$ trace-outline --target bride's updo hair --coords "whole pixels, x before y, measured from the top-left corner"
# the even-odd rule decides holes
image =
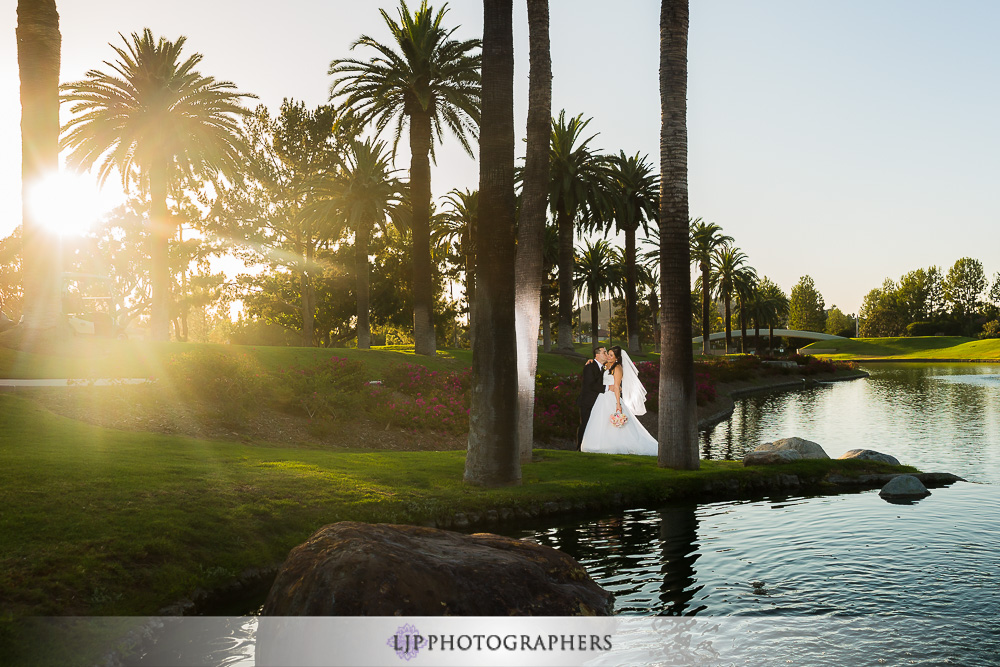
[[[613,372],[614,368],[621,365],[622,354],[622,350],[620,346],[614,346],[609,349],[615,354],[615,361],[612,365],[608,370],[608,372]]]

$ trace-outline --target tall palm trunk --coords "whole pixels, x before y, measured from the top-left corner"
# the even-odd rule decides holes
[[[570,352],[574,351],[572,332],[573,304],[573,277],[574,255],[573,241],[574,227],[572,217],[565,211],[563,202],[560,198],[557,209],[558,246],[559,302],[558,335],[557,349]]]
[[[357,349],[370,349],[371,343],[371,334],[369,313],[370,271],[368,255],[369,251],[370,226],[365,223],[356,227],[355,258],[357,305]]]
[[[626,229],[625,248],[626,273],[625,277],[626,319],[628,342],[628,350],[631,355],[640,355],[642,352],[639,334],[636,264],[636,229],[631,227]]]
[[[731,310],[731,295],[727,292],[724,296],[725,326],[726,354],[730,353],[732,346]]]
[[[477,237],[477,231],[474,227],[474,223],[470,221],[470,228],[468,232],[468,250],[465,256],[466,288],[466,299],[468,304],[469,316],[469,344],[471,349],[474,344],[475,338],[475,326],[474,328],[476,303],[475,292],[475,280],[476,262],[475,245]]]
[[[744,303],[742,298],[738,298],[739,317],[741,332],[741,352],[745,355],[747,352],[747,325],[746,321]]]
[[[754,336],[754,350],[759,357],[760,353],[760,322],[758,316],[753,317],[755,331]]]
[[[172,236],[171,223],[167,207],[167,197],[169,164],[167,160],[157,157],[149,166],[150,207],[149,217],[150,233],[150,266],[151,298],[150,331],[152,340],[165,341],[169,339],[169,315],[170,275],[168,253],[169,241]]]
[[[547,353],[551,351],[552,342],[551,337],[551,322],[550,301],[551,295],[548,287],[542,287],[541,315],[543,343],[543,351]]]
[[[686,117],[688,0],[661,0],[659,78],[661,107],[660,154],[661,165],[660,234],[663,242],[661,256],[661,361],[659,387],[658,464],[663,467],[695,470],[699,467],[693,355],[690,344],[691,301],[690,296],[690,255],[688,237],[687,138]]]
[[[473,350],[468,449],[464,477],[467,483],[483,485],[519,485],[521,478],[517,437],[517,393],[516,346],[514,295],[515,227],[513,91],[513,49],[512,0],[484,0],[482,83],[482,120],[480,138],[480,196],[479,223],[484,238],[490,239],[477,252],[477,335]]]
[[[431,190],[429,154],[432,136],[430,111],[415,110],[410,114],[410,143],[411,155],[410,178],[412,213],[413,263],[413,306],[415,353],[432,356],[436,353],[436,342],[433,319],[432,268],[429,225]]]
[[[711,301],[710,286],[710,266],[708,262],[702,261],[699,266],[702,274],[701,278],[702,284],[702,355],[709,355],[711,351],[710,338],[710,305]]]
[[[518,440],[521,463],[530,462],[532,455],[535,388],[538,354],[537,344],[541,305],[544,264],[544,242],[546,218],[551,112],[551,62],[549,40],[549,15],[548,0],[527,0],[529,39],[529,80],[526,154],[515,267],[516,285],[516,310],[518,365]]]
[[[58,169],[59,109],[58,93],[61,43],[58,14],[54,0],[18,0],[16,36],[20,82],[22,161],[22,255],[24,299],[24,328],[31,330],[53,329],[59,325],[61,313],[58,256],[54,251],[54,238],[38,226],[30,205],[30,192],[46,173],[54,173]]]
[[[591,326],[592,342],[594,345],[598,344],[599,338],[599,298],[592,293],[591,302]]]
[[[768,328],[769,337],[768,342],[769,352],[769,356],[773,356],[774,349],[773,342],[774,338],[773,323],[769,323]]]

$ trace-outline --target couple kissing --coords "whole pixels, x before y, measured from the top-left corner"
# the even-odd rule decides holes
[[[618,345],[608,349],[603,346],[594,346],[594,358],[587,361],[582,372],[582,386],[577,402],[580,412],[580,423],[577,434],[577,450],[587,452],[657,456],[658,443],[635,418],[645,413],[646,391],[638,377],[638,370],[626,352]]]

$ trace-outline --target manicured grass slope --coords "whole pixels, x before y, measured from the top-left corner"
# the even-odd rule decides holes
[[[873,358],[918,359],[1000,360],[1000,339],[979,340],[970,338],[958,337],[929,336],[921,337],[851,339],[843,341],[818,341],[806,347],[806,353],[811,349],[837,350],[833,355],[816,355],[841,360]]]
[[[132,341],[125,342],[95,339],[76,339],[68,342],[66,346],[51,354],[21,352],[0,346],[0,378],[32,378],[159,377],[164,375],[164,367],[173,358],[187,353],[216,352],[234,355],[248,354],[258,360],[264,369],[272,371],[283,368],[313,366],[334,356],[363,361],[375,380],[386,367],[403,363],[419,364],[433,370],[455,370],[471,366],[471,350],[439,350],[435,358],[415,355],[412,347],[392,347],[361,350],[350,348],[326,348],[242,346],[201,343],[163,343]],[[557,354],[540,352],[538,370],[563,374],[579,372],[584,360]],[[581,354],[590,355],[590,344],[576,346]],[[645,354],[635,360],[653,359],[655,355]]]
[[[20,397],[0,394],[0,535],[0,594],[6,611],[15,614],[149,614],[197,588],[221,585],[245,569],[282,561],[290,548],[327,523],[346,519],[375,522],[421,522],[453,513],[522,506],[557,500],[605,500],[617,492],[649,503],[699,488],[706,478],[772,474],[766,468],[746,469],[737,463],[704,461],[700,471],[686,472],[658,469],[652,457],[615,456],[539,450],[540,460],[522,467],[523,485],[501,489],[482,489],[463,485],[464,452],[340,452],[212,441],[104,429],[59,417]],[[784,467],[781,472],[804,473],[827,463],[809,461]],[[833,464],[850,471],[855,462]]]

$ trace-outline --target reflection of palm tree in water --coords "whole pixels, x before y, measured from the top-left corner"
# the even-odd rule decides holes
[[[706,605],[692,606],[692,600],[704,586],[696,585],[696,573],[695,564],[700,555],[697,545],[697,532],[698,522],[695,505],[662,508],[659,512],[660,520],[660,572],[662,576],[662,583],[660,589],[658,615],[693,615],[706,609]]]

